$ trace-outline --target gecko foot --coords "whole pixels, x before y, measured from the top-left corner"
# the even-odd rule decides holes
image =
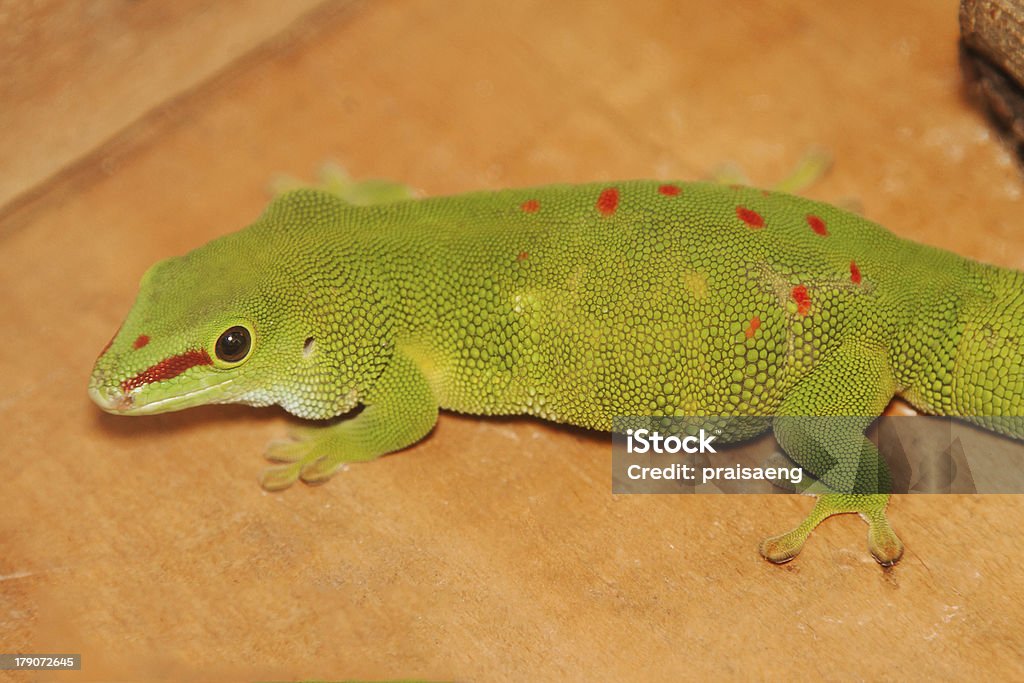
[[[354,205],[365,206],[381,204],[413,198],[416,196],[414,191],[406,185],[388,180],[372,179],[359,181],[353,180],[340,164],[328,161],[324,163],[319,172],[319,182],[311,185],[291,176],[280,175],[271,182],[272,193],[276,196],[290,190],[311,187],[329,192]]]
[[[810,532],[803,532],[798,528],[784,534],[766,539],[759,545],[759,551],[764,558],[775,564],[784,564],[795,558],[802,548]]]
[[[835,514],[857,512],[868,524],[868,547],[872,555],[882,566],[889,567],[899,560],[903,552],[903,545],[892,529],[885,515],[889,495],[852,495],[831,493],[819,496],[813,510],[800,525],[786,533],[766,539],[760,544],[759,551],[764,558],[776,564],[783,564],[795,558],[811,533],[823,520]]]
[[[289,487],[299,479],[308,484],[325,482],[346,463],[373,459],[368,455],[360,457],[361,451],[350,442],[346,442],[344,424],[324,427],[301,427],[290,430],[290,438],[272,441],[268,446],[265,455],[269,460],[286,464],[268,468],[261,474],[260,483],[265,490],[275,491]]]
[[[309,462],[297,462],[286,465],[266,468],[261,474],[260,483],[263,488],[269,491],[278,491],[289,487],[299,479],[308,484],[322,483],[327,480],[341,467],[346,463],[343,459],[335,459],[325,457]]]
[[[869,524],[868,537],[868,546],[869,550],[878,563],[884,567],[892,566],[902,557],[904,550],[903,544],[895,533],[885,515],[885,504],[879,507],[860,512],[860,516]]]
[[[300,466],[296,464],[291,465],[268,467],[261,473],[259,481],[261,486],[268,491],[277,491],[285,489],[289,487],[298,479],[300,471]]]
[[[265,456],[270,460],[288,464],[266,468],[260,476],[260,484],[265,490],[275,491],[287,488],[301,478],[306,483],[318,483],[328,480],[348,459],[342,454],[332,451],[329,443],[324,443],[320,440],[308,437],[300,440],[280,440],[269,443]]]
[[[268,445],[264,456],[273,462],[292,463],[302,461],[310,455],[310,448],[307,442],[316,439],[318,435],[324,428],[320,427],[303,427],[299,426],[288,429],[288,438],[271,441]]]
[[[832,155],[823,149],[813,148],[806,152],[789,175],[769,188],[775,191],[796,194],[812,185],[827,173],[832,163]],[[719,166],[711,173],[711,181],[719,184],[732,185],[750,185],[750,180],[739,166],[734,163],[727,163]]]
[[[317,436],[305,436],[297,439],[273,441],[269,444],[265,456],[270,460],[288,464],[267,468],[261,475],[260,482],[264,489],[275,491],[289,487],[301,478],[305,483],[317,483],[327,480],[346,462],[346,458],[335,450],[331,439],[318,438]]]

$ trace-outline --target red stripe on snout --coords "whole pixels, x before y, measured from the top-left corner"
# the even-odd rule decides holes
[[[172,356],[152,366],[133,377],[122,381],[121,386],[123,392],[128,393],[141,386],[151,383],[170,379],[179,375],[191,368],[202,365],[213,365],[212,360],[206,350],[191,350],[184,353]]]

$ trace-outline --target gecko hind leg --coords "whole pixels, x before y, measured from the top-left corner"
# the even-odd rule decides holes
[[[355,181],[338,162],[328,161],[323,164],[318,172],[319,182],[312,185],[292,176],[280,174],[271,181],[271,192],[275,196],[291,190],[311,187],[329,192],[351,204],[359,206],[366,206],[382,204],[414,198],[416,194],[413,189],[403,184],[387,180],[373,179]]]
[[[890,566],[901,558],[903,546],[889,524],[885,512],[892,484],[888,466],[864,432],[890,401],[896,389],[885,350],[848,343],[837,349],[797,384],[783,403],[774,422],[776,439],[789,458],[818,480],[807,491],[821,494],[813,510],[797,527],[783,534],[766,539],[760,546],[760,553],[771,562],[784,563],[795,557],[812,531],[825,519],[835,514],[858,512],[868,524],[868,549],[881,566]]]
[[[796,167],[785,177],[769,188],[775,191],[796,194],[812,185],[826,175],[833,162],[831,154],[822,149],[814,148],[807,151],[798,162]]]
[[[768,188],[774,191],[795,194],[814,184],[828,172],[832,163],[832,157],[827,151],[813,147],[805,153],[798,162],[795,168],[784,178]],[[713,171],[711,175],[712,182],[724,184],[750,185],[750,180],[740,166],[734,163],[728,163],[720,166]]]

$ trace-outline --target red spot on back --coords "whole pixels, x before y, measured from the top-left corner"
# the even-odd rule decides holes
[[[531,199],[523,202],[520,206],[521,210],[527,213],[532,213],[538,211],[540,207],[539,201],[535,199]]]
[[[680,194],[682,189],[677,186],[669,184],[664,184],[658,187],[658,191],[660,194],[668,196],[675,196]]]
[[[603,190],[600,194],[596,203],[596,208],[602,215],[609,216],[616,212],[619,200],[619,192],[617,188],[611,187]]]
[[[736,206],[736,216],[753,229],[759,229],[764,227],[764,219],[760,214],[752,210],[742,206]]]
[[[761,324],[761,320],[758,316],[754,316],[750,321],[748,327],[745,332],[745,335],[747,339],[751,338],[755,335]]]
[[[517,260],[520,261],[526,260],[529,256],[528,252],[525,251],[521,251],[517,256]]]
[[[817,234],[824,237],[829,235],[824,220],[818,216],[814,215],[807,215],[806,220],[811,229]]]
[[[122,391],[126,394],[135,389],[150,383],[171,379],[196,366],[213,364],[212,360],[206,350],[191,350],[184,353],[172,356],[148,368],[135,376],[121,382]]]
[[[801,316],[805,316],[810,312],[811,304],[811,300],[805,285],[798,285],[793,288],[791,292],[791,296],[793,300],[797,305],[798,312]]]
[[[851,281],[855,284],[861,284],[862,278],[859,268],[855,262],[851,260],[850,265],[850,275]]]
[[[133,348],[137,350],[142,348],[149,343],[150,339],[147,335],[139,335],[133,343]]]

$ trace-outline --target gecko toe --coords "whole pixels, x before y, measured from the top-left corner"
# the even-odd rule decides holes
[[[289,487],[298,479],[300,470],[300,464],[289,464],[291,465],[278,466],[267,468],[261,473],[260,480],[260,484],[265,490],[272,491],[277,491],[285,489]]]
[[[291,440],[277,440],[269,443],[266,450],[265,455],[267,459],[275,462],[290,463],[300,462],[308,456],[309,450],[308,444],[301,441]]]
[[[801,534],[798,529],[781,535],[765,539],[759,546],[759,552],[765,559],[775,564],[784,564],[794,559],[800,553],[808,534]]]
[[[326,456],[307,463],[301,469],[300,477],[306,484],[314,484],[321,483],[327,480],[341,468],[344,463],[342,459],[336,457]]]
[[[868,547],[871,554],[882,567],[889,567],[895,565],[902,557],[904,550],[904,546],[883,515],[880,521],[876,518],[869,518]]]

